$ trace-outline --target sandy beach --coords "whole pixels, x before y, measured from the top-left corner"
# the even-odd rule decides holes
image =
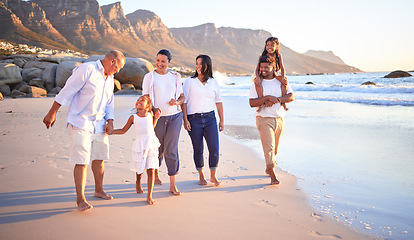
[[[157,201],[156,205],[150,206],[146,204],[146,176],[144,176],[144,194],[135,194],[135,173],[129,169],[133,131],[121,136],[111,136],[110,160],[106,162],[104,185],[105,191],[114,196],[114,200],[102,200],[93,197],[94,186],[92,172],[88,170],[86,194],[87,199],[95,208],[86,212],[77,211],[75,202],[76,198],[73,180],[73,165],[67,162],[70,144],[65,125],[67,108],[63,106],[57,116],[57,121],[51,129],[47,130],[41,121],[53,102],[53,97],[39,99],[4,99],[0,105],[0,239],[149,239],[334,239],[372,239],[326,216],[319,214],[311,207],[309,198],[297,184],[296,178],[278,169],[277,173],[281,186],[269,186],[270,179],[264,174],[264,163],[260,156],[252,150],[235,142],[224,134],[220,134],[220,159],[218,176],[222,183],[220,187],[198,185],[198,175],[193,164],[191,142],[187,133],[182,129],[179,148],[181,163],[180,172],[177,176],[177,186],[184,193],[180,197],[174,196],[168,192],[169,183],[164,163],[160,168],[161,178],[165,184],[155,187],[153,197]],[[128,97],[116,96],[115,101],[115,128],[122,127],[129,115],[133,104]]]

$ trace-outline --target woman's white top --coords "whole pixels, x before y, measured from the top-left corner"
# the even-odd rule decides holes
[[[193,78],[190,77],[185,80],[183,87],[183,90],[185,98],[185,102],[187,106],[187,114],[204,113],[213,111],[216,107],[216,103],[222,102],[220,91],[220,87],[218,81],[213,78],[209,78],[204,85],[197,77]]]
[[[161,109],[161,116],[170,116],[178,113],[182,110],[175,105],[173,106],[169,105],[170,100],[173,99],[177,100],[182,92],[183,92],[182,87],[181,77],[170,72],[168,72],[164,75],[156,73],[154,70],[144,76],[142,87],[143,89],[142,94],[148,94],[153,102],[153,106]]]

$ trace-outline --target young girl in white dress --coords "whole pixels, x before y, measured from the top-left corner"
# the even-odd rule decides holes
[[[160,144],[158,139],[155,134],[154,129],[159,117],[154,117],[151,111],[152,109],[152,100],[147,96],[141,96],[136,102],[135,106],[137,113],[130,116],[127,122],[123,128],[114,130],[113,134],[123,134],[127,132],[133,123],[135,130],[135,139],[132,148],[132,160],[130,166],[132,171],[136,171],[136,189],[137,193],[143,193],[141,185],[141,178],[144,171],[147,170],[148,182],[147,180],[148,190],[147,201],[150,206],[156,203],[152,198],[153,187],[154,183],[154,169],[159,169],[158,150]]]

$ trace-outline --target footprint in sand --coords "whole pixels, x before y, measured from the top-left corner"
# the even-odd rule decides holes
[[[239,166],[238,168],[234,170],[235,172],[240,171],[246,171],[249,169],[242,167],[244,166]]]
[[[316,221],[322,221],[322,215],[318,213],[313,212],[312,214],[311,212],[311,216],[314,218],[315,218]]]
[[[338,235],[335,235],[323,234],[319,232],[313,231],[311,231],[311,234],[315,236],[327,238],[336,239],[342,239],[342,237]]]
[[[264,199],[260,201],[259,204],[264,204],[266,206],[272,207],[276,207],[277,205],[272,203],[267,200]]]
[[[233,181],[236,181],[236,179],[231,177],[227,175],[224,175],[223,178],[226,178]]]
[[[256,188],[255,191],[259,191],[266,190],[266,187],[263,186],[263,187]]]

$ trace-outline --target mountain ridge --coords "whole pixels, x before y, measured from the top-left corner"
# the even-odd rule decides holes
[[[167,28],[159,17],[151,11],[140,9],[132,13],[125,15],[120,2],[100,6],[96,0],[33,0],[28,2],[19,0],[0,0],[1,21],[0,32],[0,38],[15,42],[52,47],[60,49],[66,48],[70,49],[81,50],[89,54],[102,54],[111,49],[118,49],[131,57],[142,57],[148,59],[152,62],[159,49],[168,48],[173,54],[172,66],[180,66],[194,69],[195,58],[199,53],[211,55],[215,70],[236,74],[245,74],[252,73],[256,66],[259,55],[263,51],[264,41],[272,35],[264,30],[258,30],[223,27],[217,28],[214,23],[208,23],[193,27],[179,28]],[[335,63],[304,54],[300,54],[281,44],[280,50],[284,60],[286,70],[288,74],[359,72],[357,68],[343,64]],[[26,17],[28,12],[30,17]]]

